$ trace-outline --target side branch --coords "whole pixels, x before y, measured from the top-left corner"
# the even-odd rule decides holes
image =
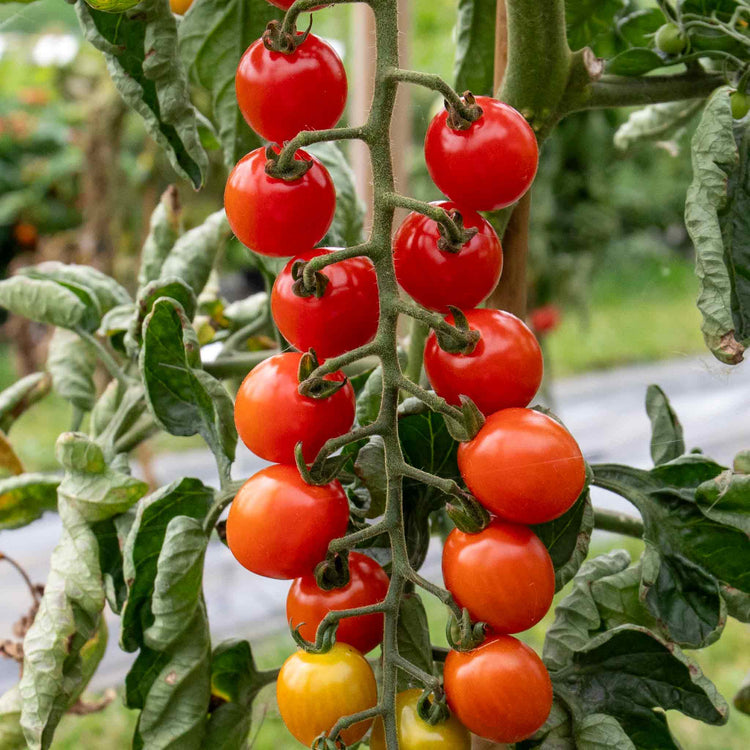
[[[400,388],[411,395],[417,398],[428,406],[432,411],[446,415],[451,417],[458,421],[463,419],[463,412],[458,408],[448,404],[446,400],[432,391],[428,391],[416,383],[403,376],[399,383]],[[413,468],[409,466],[409,471]]]
[[[465,119],[470,120],[472,117],[472,111],[466,104],[461,97],[451,86],[438,75],[416,71],[397,68],[392,70],[387,76],[393,80],[421,86],[425,88],[439,92],[450,105]]]
[[[323,3],[318,0],[296,0],[289,8],[284,18],[282,28],[283,32],[291,34],[295,33],[296,29],[296,22],[299,15],[306,12],[310,12],[333,5],[346,4],[350,4],[356,2],[360,2],[369,4],[369,0],[327,0]]]
[[[275,168],[281,173],[292,168],[296,151],[301,148],[317,143],[345,140],[365,140],[367,131],[365,126],[343,128],[336,128],[314,131],[302,131],[284,145],[281,151]]]
[[[395,193],[390,193],[384,197],[392,208],[401,208],[421,214],[433,220],[443,228],[446,238],[452,246],[459,248],[477,232],[467,232],[459,225],[445,209],[435,205]]]

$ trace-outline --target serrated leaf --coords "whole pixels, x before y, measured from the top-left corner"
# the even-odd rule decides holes
[[[644,141],[666,141],[670,139],[676,139],[692,119],[704,106],[704,99],[690,99],[682,101],[654,104],[635,111],[631,113],[625,123],[619,126],[614,136],[614,144],[618,149],[626,150],[635,144]]]
[[[27,473],[0,480],[0,530],[18,528],[24,526],[41,517],[44,512],[56,509],[57,505],[57,488],[61,480],[60,476],[47,474],[33,473]]]
[[[74,333],[58,327],[49,344],[47,367],[51,375],[53,387],[56,393],[81,411],[88,412],[92,410],[96,397],[96,386],[94,381],[97,359],[91,345]]]
[[[625,7],[625,0],[568,0],[565,4],[565,10],[568,42],[571,50],[577,50],[590,45],[600,36],[609,32],[615,25],[615,16]]]
[[[651,456],[655,465],[661,465],[681,456],[686,452],[682,426],[668,399],[662,390],[657,385],[649,385],[646,394],[646,411],[651,422]]]
[[[7,434],[15,421],[29,408],[49,393],[51,385],[51,379],[48,373],[39,372],[28,375],[18,380],[0,393],[0,430]]]
[[[14,314],[22,316],[36,322],[71,329],[91,323],[87,306],[73,291],[52,281],[31,279],[27,277],[17,275],[0,281],[0,307],[6,308]],[[95,330],[96,326],[90,329]]]
[[[665,16],[659,8],[646,8],[634,12],[621,19],[617,25],[618,32],[629,45],[635,47],[646,47],[654,35],[665,21]]]
[[[703,317],[702,329],[707,345],[718,359],[729,364],[739,363],[750,336],[750,216],[750,165],[748,161],[748,144],[750,140],[750,127],[747,120],[734,122],[730,109],[728,87],[721,87],[710,97],[694,135],[692,143],[693,179],[687,193],[685,215],[687,229],[696,249],[696,271],[700,284],[698,306]]]
[[[432,647],[430,641],[427,617],[423,604],[419,595],[411,593],[403,596],[399,609],[397,635],[398,651],[400,655],[416,666],[429,674],[433,673]],[[399,669],[398,678],[398,689],[402,690],[415,685],[412,677]]]
[[[177,24],[168,4],[158,0],[144,0],[133,8],[117,15],[91,9],[83,0],[78,0],[75,5],[78,18],[87,40],[104,54],[110,74],[115,85],[126,103],[142,117],[148,132],[165,152],[176,172],[191,181],[196,190],[202,186],[208,163],[208,158],[199,140],[196,113],[190,101],[187,77],[177,52]]]
[[[161,196],[159,203],[151,215],[149,222],[149,232],[144,243],[141,254],[138,276],[138,285],[140,291],[146,284],[159,278],[163,263],[174,245],[181,232],[181,209],[178,192],[174,186],[170,186]]]
[[[495,33],[497,0],[459,0],[458,7],[454,69],[455,89],[460,92],[468,90],[477,95],[493,96],[494,89]]]
[[[210,94],[213,117],[224,152],[225,163],[230,168],[245,154],[260,145],[260,139],[246,124],[238,107],[235,92],[235,74],[239,60],[249,45],[261,37],[269,20],[282,17],[282,13],[263,0],[196,0],[179,27],[179,51],[185,65],[190,69],[192,77]]]
[[[605,70],[607,74],[635,77],[644,75],[649,72],[665,65],[665,61],[658,53],[651,49],[638,47],[634,47],[620,53],[605,63]]]

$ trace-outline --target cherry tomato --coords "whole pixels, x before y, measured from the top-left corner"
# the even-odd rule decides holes
[[[521,632],[538,623],[550,608],[555,590],[554,568],[548,551],[539,538],[527,527],[494,519],[484,530],[470,535],[455,528],[448,536],[443,549],[442,566],[445,585],[460,607],[468,609],[473,620],[487,622],[495,632],[504,634]]]
[[[322,297],[298,297],[293,291],[292,267],[297,260],[308,260],[319,255],[333,252],[333,249],[321,248],[303,253],[291,260],[277,277],[271,295],[272,314],[282,334],[296,348],[303,351],[313,348],[319,357],[326,358],[339,355],[369,342],[376,334],[379,318],[379,306],[377,278],[372,262],[364,257],[346,259],[325,267],[322,272],[329,280]]]
[[[687,45],[687,37],[681,29],[674,23],[666,23],[659,28],[655,37],[656,48],[668,55],[676,55],[683,51]]]
[[[309,249],[323,238],[333,219],[336,202],[334,185],[328,172],[320,161],[301,150],[296,151],[295,159],[310,161],[314,164],[302,177],[292,181],[271,177],[265,171],[266,158],[265,149],[259,148],[249,153],[237,163],[230,174],[225,187],[224,200],[227,217],[232,230],[239,240],[257,254],[280,257],[291,256]]]
[[[534,335],[522,321],[510,313],[488,309],[476,309],[465,312],[471,330],[479,330],[481,337],[474,350],[468,354],[452,354],[440,349],[434,331],[428,337],[424,358],[425,371],[434,390],[451,404],[459,404],[461,393],[471,398],[483,414],[487,415],[504,408],[526,406],[534,396],[541,382],[543,371],[542,352]],[[446,320],[453,324],[453,316],[447,316]]]
[[[544,334],[555,330],[559,325],[561,318],[561,314],[559,308],[553,304],[549,304],[532,310],[529,316],[531,325],[534,331]]]
[[[184,15],[190,8],[194,0],[170,0],[170,7],[173,13],[179,15]]]
[[[269,3],[274,6],[283,10],[288,10],[294,2],[296,0],[268,0]]]
[[[413,299],[423,306],[436,311],[447,312],[449,305],[461,308],[474,308],[493,291],[501,274],[503,259],[501,244],[494,230],[488,222],[475,211],[460,211],[465,227],[479,229],[478,233],[457,252],[439,249],[438,242],[441,238],[438,223],[419,213],[409,213],[394,237],[394,262],[398,283]],[[456,204],[449,202],[437,202],[433,204],[450,211],[458,210]]]
[[[473,733],[499,743],[515,743],[530,736],[544,724],[551,710],[553,695],[550,677],[541,659],[531,648],[511,636],[501,635],[487,640],[478,648],[468,652],[450,651],[445,661],[444,674],[444,686],[448,704],[459,720]]]
[[[503,409],[491,415],[474,439],[460,444],[458,450],[458,463],[460,472],[470,490],[485,508],[504,519],[523,524],[539,524],[555,519],[567,511],[577,500],[585,484],[585,464],[579,447],[569,432],[551,417],[530,409]]]
[[[336,643],[328,653],[315,655],[300,650],[288,658],[281,668],[277,681],[277,700],[280,714],[287,728],[294,737],[305,746],[310,747],[314,739],[324,732],[329,732],[340,718],[371,708],[377,704],[377,685],[372,669],[367,661],[357,650],[346,644]],[[367,732],[372,722],[368,720],[356,724],[342,731],[340,736],[347,747],[359,741]]]
[[[330,541],[345,534],[349,517],[349,507],[345,492],[337,480],[322,486],[307,485],[302,479],[296,467],[287,465],[272,465],[256,473],[239,490],[231,505],[226,524],[227,543],[238,562],[250,571],[270,578],[291,579],[312,573],[316,565],[325,558]]]
[[[744,118],[750,111],[750,94],[737,90],[730,95],[730,106],[733,119],[739,120]]]
[[[250,45],[240,60],[235,80],[238,105],[247,123],[264,139],[282,144],[304,130],[319,130],[331,128],[336,125],[344,110],[347,94],[347,79],[342,61],[331,46],[311,33],[291,54],[267,50],[261,38]]]
[[[300,635],[314,643],[318,626],[328,612],[365,606],[382,602],[386,597],[389,585],[389,578],[381,566],[373,559],[357,552],[349,552],[350,581],[346,586],[328,591],[318,588],[314,575],[303,576],[294,581],[288,594],[286,606],[287,620],[292,628],[299,626]],[[366,654],[382,642],[384,619],[382,613],[341,619],[335,635],[337,642],[348,644]]]
[[[432,726],[420,718],[417,708],[417,704],[422,694],[421,689],[412,689],[397,693],[396,699],[396,715],[399,750],[471,750],[471,734],[453,715],[445,721]],[[387,750],[383,723],[381,719],[376,719],[370,741],[370,750]]]
[[[240,386],[236,397],[234,410],[235,422],[239,436],[252,452],[268,461],[295,464],[294,448],[301,440],[305,461],[312,462],[324,443],[329,439],[346,433],[353,425],[355,413],[355,397],[351,384],[347,383],[334,394],[325,399],[316,399],[298,394],[298,371],[301,353],[287,352],[270,357],[251,371]],[[346,377],[339,371],[324,378],[333,381],[343,381]]]
[[[483,115],[464,130],[454,130],[447,123],[447,111],[440,112],[430,123],[425,139],[425,157],[428,170],[437,187],[446,195],[464,209],[469,208],[479,211],[490,211],[500,209],[517,201],[529,188],[535,176],[538,162],[538,148],[535,134],[522,115],[510,106],[489,97],[477,96],[476,101],[483,111]]]

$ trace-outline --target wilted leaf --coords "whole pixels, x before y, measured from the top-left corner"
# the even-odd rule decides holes
[[[57,505],[57,488],[62,477],[50,474],[27,473],[17,476],[10,477],[0,480],[0,529],[11,529],[24,526],[39,518],[46,511],[55,509]]]
[[[23,731],[20,724],[22,702],[18,687],[13,687],[0,697],[0,746],[5,750],[26,750],[27,746]]]
[[[650,420],[652,432],[651,441],[651,456],[655,465],[664,464],[683,455],[686,452],[682,427],[664,392],[657,385],[650,385],[647,390],[646,397],[646,410]]]
[[[497,0],[459,0],[458,9],[454,71],[455,87],[458,92],[470,91],[476,95],[492,96],[494,91],[495,33]]]
[[[39,372],[28,375],[20,379],[0,393],[0,429],[7,434],[14,422],[31,406],[48,394],[51,386],[51,377],[46,373]]]
[[[0,433],[0,480],[10,476],[16,476],[22,474],[24,470],[21,462],[6,436],[1,430]]]
[[[632,112],[625,123],[619,126],[614,136],[614,145],[621,150],[626,150],[636,143],[644,141],[665,141],[676,138],[685,128],[690,121],[704,106],[705,99],[690,99],[682,101],[654,104]]]
[[[181,209],[178,192],[174,186],[170,186],[161,196],[159,203],[151,215],[149,225],[149,232],[142,248],[138,278],[138,285],[140,291],[146,284],[159,278],[163,263],[174,245],[181,232]]]
[[[94,378],[97,362],[96,356],[90,345],[76,334],[58,327],[51,339],[48,352],[47,367],[52,377],[53,388],[57,394],[68,401],[81,411],[88,412],[92,410],[96,397],[96,389]]]
[[[92,317],[89,308],[73,291],[52,281],[31,279],[27,277],[17,275],[0,281],[0,306],[6,308],[12,313],[36,322],[72,329],[80,325],[90,330],[95,330],[98,325],[98,318]]]

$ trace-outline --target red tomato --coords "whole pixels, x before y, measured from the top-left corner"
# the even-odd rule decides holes
[[[293,583],[288,594],[286,606],[287,620],[292,628],[300,626],[299,631],[305,639],[314,643],[318,626],[328,612],[360,607],[382,602],[388,593],[389,579],[383,568],[374,560],[360,553],[351,551],[349,555],[350,580],[346,587],[325,591],[318,587],[314,575],[310,574],[297,579]],[[384,619],[382,613],[341,619],[335,635],[337,642],[348,644],[366,654],[382,642]]]
[[[298,393],[298,370],[301,353],[287,352],[270,357],[251,371],[240,386],[236,397],[234,410],[235,422],[239,436],[248,448],[263,459],[274,462],[295,464],[294,447],[302,440],[304,457],[307,462],[312,462],[324,443],[329,439],[346,433],[352,426],[355,414],[355,398],[353,389],[348,383],[327,399],[315,399]],[[345,380],[341,371],[325,377],[326,380],[339,381]]]
[[[522,115],[510,106],[489,97],[477,96],[476,100],[484,114],[464,130],[454,130],[447,123],[448,112],[444,111],[437,115],[429,125],[425,142],[425,155],[428,171],[438,188],[461,207],[482,211],[498,210],[517,201],[529,188],[536,173],[538,162],[538,148],[535,134]]]
[[[560,322],[561,316],[559,308],[555,304],[550,304],[535,309],[530,313],[529,318],[532,328],[539,333],[547,333],[552,331],[557,328]]]
[[[283,10],[288,10],[294,2],[296,0],[268,0],[269,3],[274,6]]]
[[[247,123],[264,139],[282,144],[304,130],[319,130],[331,128],[336,125],[344,110],[347,94],[347,79],[342,61],[331,46],[310,33],[305,40],[292,52],[287,54],[268,50],[260,39],[249,46],[240,61],[235,80],[238,105]]]
[[[252,572],[271,578],[290,579],[311,573],[326,556],[329,543],[346,532],[349,516],[349,507],[345,492],[337,480],[322,486],[307,485],[301,478],[295,466],[272,465],[256,473],[240,489],[231,505],[226,525],[227,543],[238,562]]]
[[[530,409],[513,408],[499,411],[488,417],[484,425],[472,441],[459,444],[458,463],[460,472],[470,490],[485,508],[504,519],[523,524],[539,524],[555,519],[567,511],[577,500],[585,484],[585,464],[579,447],[570,433],[551,417]]]
[[[475,734],[498,743],[514,743],[529,737],[545,723],[552,706],[553,693],[550,677],[541,659],[532,649],[511,636],[501,635],[487,640],[478,648],[468,652],[450,651],[445,661],[444,674],[444,687],[449,706],[462,724]]]
[[[313,165],[302,177],[289,182],[269,176],[265,171],[266,158],[265,149],[259,148],[249,153],[237,163],[230,174],[225,187],[224,200],[227,217],[232,230],[239,240],[254,252],[264,255],[282,257],[295,255],[309,249],[322,239],[332,222],[336,204],[334,185],[326,168],[314,157],[301,150],[296,151],[295,160],[312,161]]]
[[[424,358],[425,371],[434,390],[451,404],[459,404],[461,393],[471,398],[485,416],[504,408],[526,406],[534,396],[541,382],[543,373],[543,359],[539,344],[530,329],[518,318],[507,312],[488,309],[476,309],[465,312],[471,330],[479,330],[481,337],[474,350],[468,354],[452,354],[440,349],[434,331],[428,337]],[[446,320],[453,324],[453,316],[447,316]]]
[[[291,260],[277,277],[273,287],[271,298],[272,314],[282,334],[296,348],[304,352],[313,348],[319,357],[324,358],[335,356],[356,348],[370,341],[376,333],[379,319],[379,306],[377,278],[372,262],[364,257],[347,259],[325,267],[322,272],[330,280],[322,297],[297,297],[293,291],[292,267],[297,260],[308,260],[318,255],[333,252],[333,249],[321,248],[303,253]]]
[[[394,237],[394,262],[398,283],[412,298],[424,307],[446,313],[449,305],[461,308],[474,308],[493,291],[501,274],[503,259],[501,244],[494,230],[488,222],[474,211],[460,211],[465,227],[479,229],[478,233],[456,253],[437,248],[441,237],[438,223],[421,214],[415,212],[408,215]],[[448,202],[437,202],[433,204],[450,211],[458,210],[456,204]]]
[[[467,534],[455,528],[448,536],[443,549],[442,567],[445,584],[460,607],[468,609],[473,620],[487,622],[496,633],[517,633],[528,629],[541,620],[551,606],[555,588],[554,568],[548,551],[539,538],[527,527],[493,519],[489,526],[476,534]]]

